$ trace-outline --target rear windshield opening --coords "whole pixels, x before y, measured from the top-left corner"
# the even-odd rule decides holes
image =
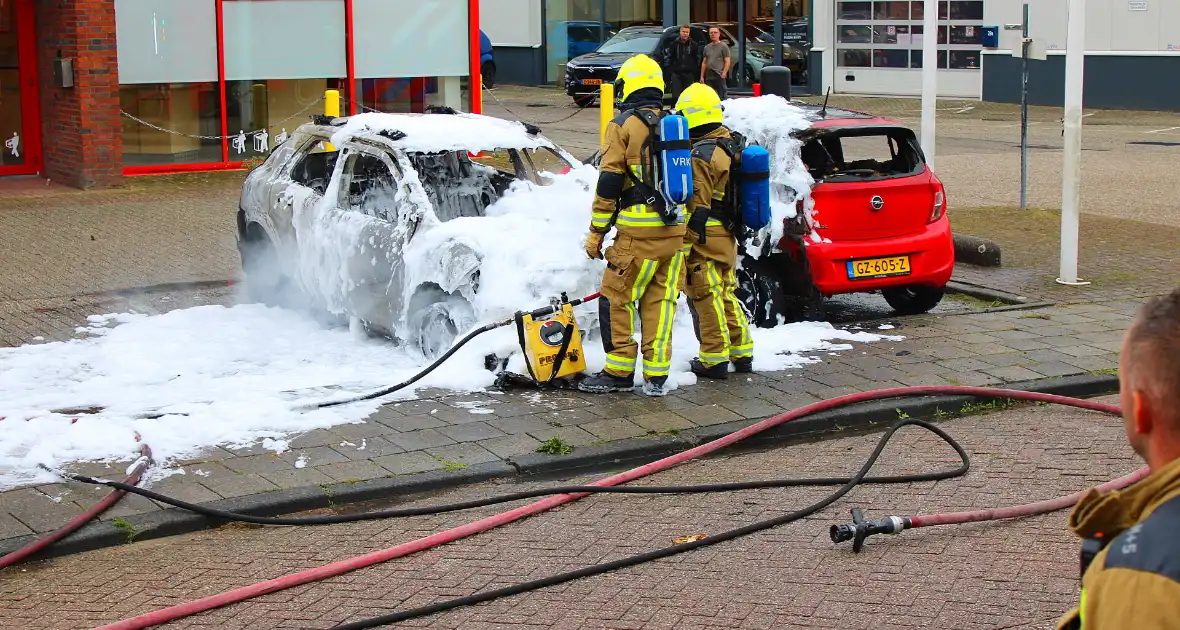
[[[913,133],[906,129],[876,129],[847,129],[822,131],[802,136],[801,158],[815,181],[853,181],[911,176],[922,172],[924,164]]]

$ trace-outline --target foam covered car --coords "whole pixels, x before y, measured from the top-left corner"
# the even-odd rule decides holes
[[[332,119],[321,117],[300,127],[246,178],[237,213],[238,246],[251,299],[284,306],[310,306],[312,311],[347,317],[349,322],[402,341],[434,357],[482,315],[472,306],[480,290],[482,251],[472,238],[430,238],[467,219],[485,217],[487,209],[524,181],[542,187],[580,163],[530,125],[447,110],[443,113],[411,114],[368,114]]]

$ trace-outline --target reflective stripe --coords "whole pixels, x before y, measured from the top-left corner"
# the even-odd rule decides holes
[[[632,305],[640,299],[653,278],[658,268],[658,261],[650,260],[643,260],[639,274],[632,289],[631,300]]]
[[[1079,630],[1084,630],[1085,626],[1086,592],[1084,586],[1081,590],[1078,613],[1079,625]]]
[[[729,346],[730,337],[725,310],[724,291],[721,274],[717,270],[715,261],[709,260],[706,264],[706,276],[711,299],[710,301],[717,320],[719,334],[724,345]]]
[[[683,251],[677,251],[672,257],[667,274],[665,293],[661,301],[661,307],[654,346],[654,364],[670,364],[672,327],[675,311],[676,299],[679,293],[679,280],[685,258]],[[645,365],[645,374],[647,369]]]
[[[726,293],[726,298],[731,304],[733,311],[741,332],[740,342],[736,347],[743,350],[748,349],[748,353],[740,356],[752,356],[753,352],[753,339],[750,331],[750,327],[743,304],[732,290]],[[731,287],[737,287],[736,271],[731,268],[728,274],[728,282]],[[738,356],[740,355],[734,355],[731,350],[731,356]]]
[[[606,367],[615,369],[615,370],[627,373],[633,373],[635,365],[635,358],[630,359],[607,353],[606,358]]]
[[[670,374],[670,362],[650,362],[644,361],[643,373],[645,377],[653,377],[666,376]]]
[[[733,359],[751,357],[753,356],[753,344],[747,344],[749,345],[735,346],[731,346],[729,352],[729,357]]]
[[[709,367],[728,361],[731,355],[724,353],[713,353],[699,352],[699,358],[703,364]]]

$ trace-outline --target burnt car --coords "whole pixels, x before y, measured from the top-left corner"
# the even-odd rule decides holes
[[[581,164],[530,125],[447,110],[443,113],[413,114],[367,114],[331,119],[323,116],[298,128],[245,180],[237,213],[238,246],[249,295],[253,300],[280,306],[298,306],[344,318],[372,332],[389,336],[434,357],[449,347],[454,337],[474,323],[477,314],[471,305],[480,289],[481,253],[475,245],[458,241],[440,246],[419,247],[410,261],[407,250],[460,217],[480,217],[518,181],[547,187],[553,177]]]

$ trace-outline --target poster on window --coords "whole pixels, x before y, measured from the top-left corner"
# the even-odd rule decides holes
[[[975,26],[964,26],[965,37],[973,37],[975,34]]]

